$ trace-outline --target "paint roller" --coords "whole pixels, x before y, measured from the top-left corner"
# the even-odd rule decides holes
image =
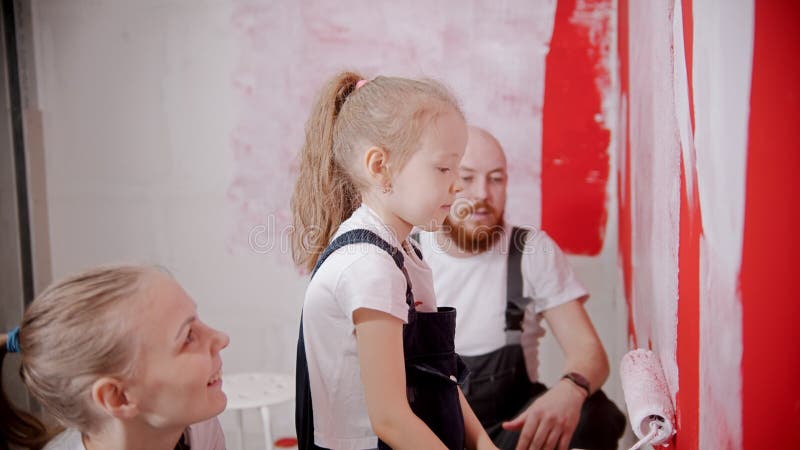
[[[674,410],[671,398],[663,371],[657,356],[651,351],[643,349],[637,349],[629,352],[622,358],[620,369],[621,381],[630,423],[635,435],[641,440],[629,450],[635,450],[646,444],[655,445],[668,445],[670,440],[675,433],[674,422]]]

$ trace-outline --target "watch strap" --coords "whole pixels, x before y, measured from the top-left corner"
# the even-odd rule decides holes
[[[576,372],[570,372],[563,375],[561,379],[566,379],[570,381],[577,386],[581,388],[586,392],[587,396],[591,395],[590,384],[588,380],[582,375]]]

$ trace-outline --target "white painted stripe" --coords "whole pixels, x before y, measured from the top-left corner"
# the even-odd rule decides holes
[[[695,181],[695,157],[694,140],[691,119],[691,113],[689,105],[690,97],[688,86],[688,75],[686,63],[682,1],[678,0],[674,2],[673,21],[674,59],[673,68],[673,88],[675,107],[675,111],[685,169],[687,195],[690,208],[694,207],[696,200],[693,195]]]
[[[659,356],[673,401],[678,387],[678,369],[676,359],[677,327],[679,219],[680,209],[680,145],[676,120],[672,78],[673,73],[672,26],[669,17],[672,2],[667,0],[654,0],[646,2],[633,1],[629,2],[630,132],[631,145],[630,156],[633,286],[633,317],[637,341],[640,347],[646,347],[652,342],[654,352]]]
[[[694,0],[693,5],[694,58],[693,83],[694,89],[698,182],[704,233],[701,245],[700,330],[700,448],[741,448],[741,405],[742,309],[738,289],[743,237],[747,144],[754,31],[754,6],[752,0]]]

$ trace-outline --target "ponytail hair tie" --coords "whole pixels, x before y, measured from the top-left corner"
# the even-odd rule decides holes
[[[20,351],[19,344],[19,334],[20,328],[16,327],[10,331],[7,335],[6,348],[7,353],[17,353]]]
[[[370,81],[365,79],[360,79],[356,84],[355,88],[356,90],[362,87]]]

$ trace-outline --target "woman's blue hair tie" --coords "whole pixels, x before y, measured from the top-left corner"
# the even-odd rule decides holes
[[[16,327],[8,332],[7,336],[6,347],[6,351],[9,353],[17,353],[20,351],[19,344],[19,334],[20,328]]]

